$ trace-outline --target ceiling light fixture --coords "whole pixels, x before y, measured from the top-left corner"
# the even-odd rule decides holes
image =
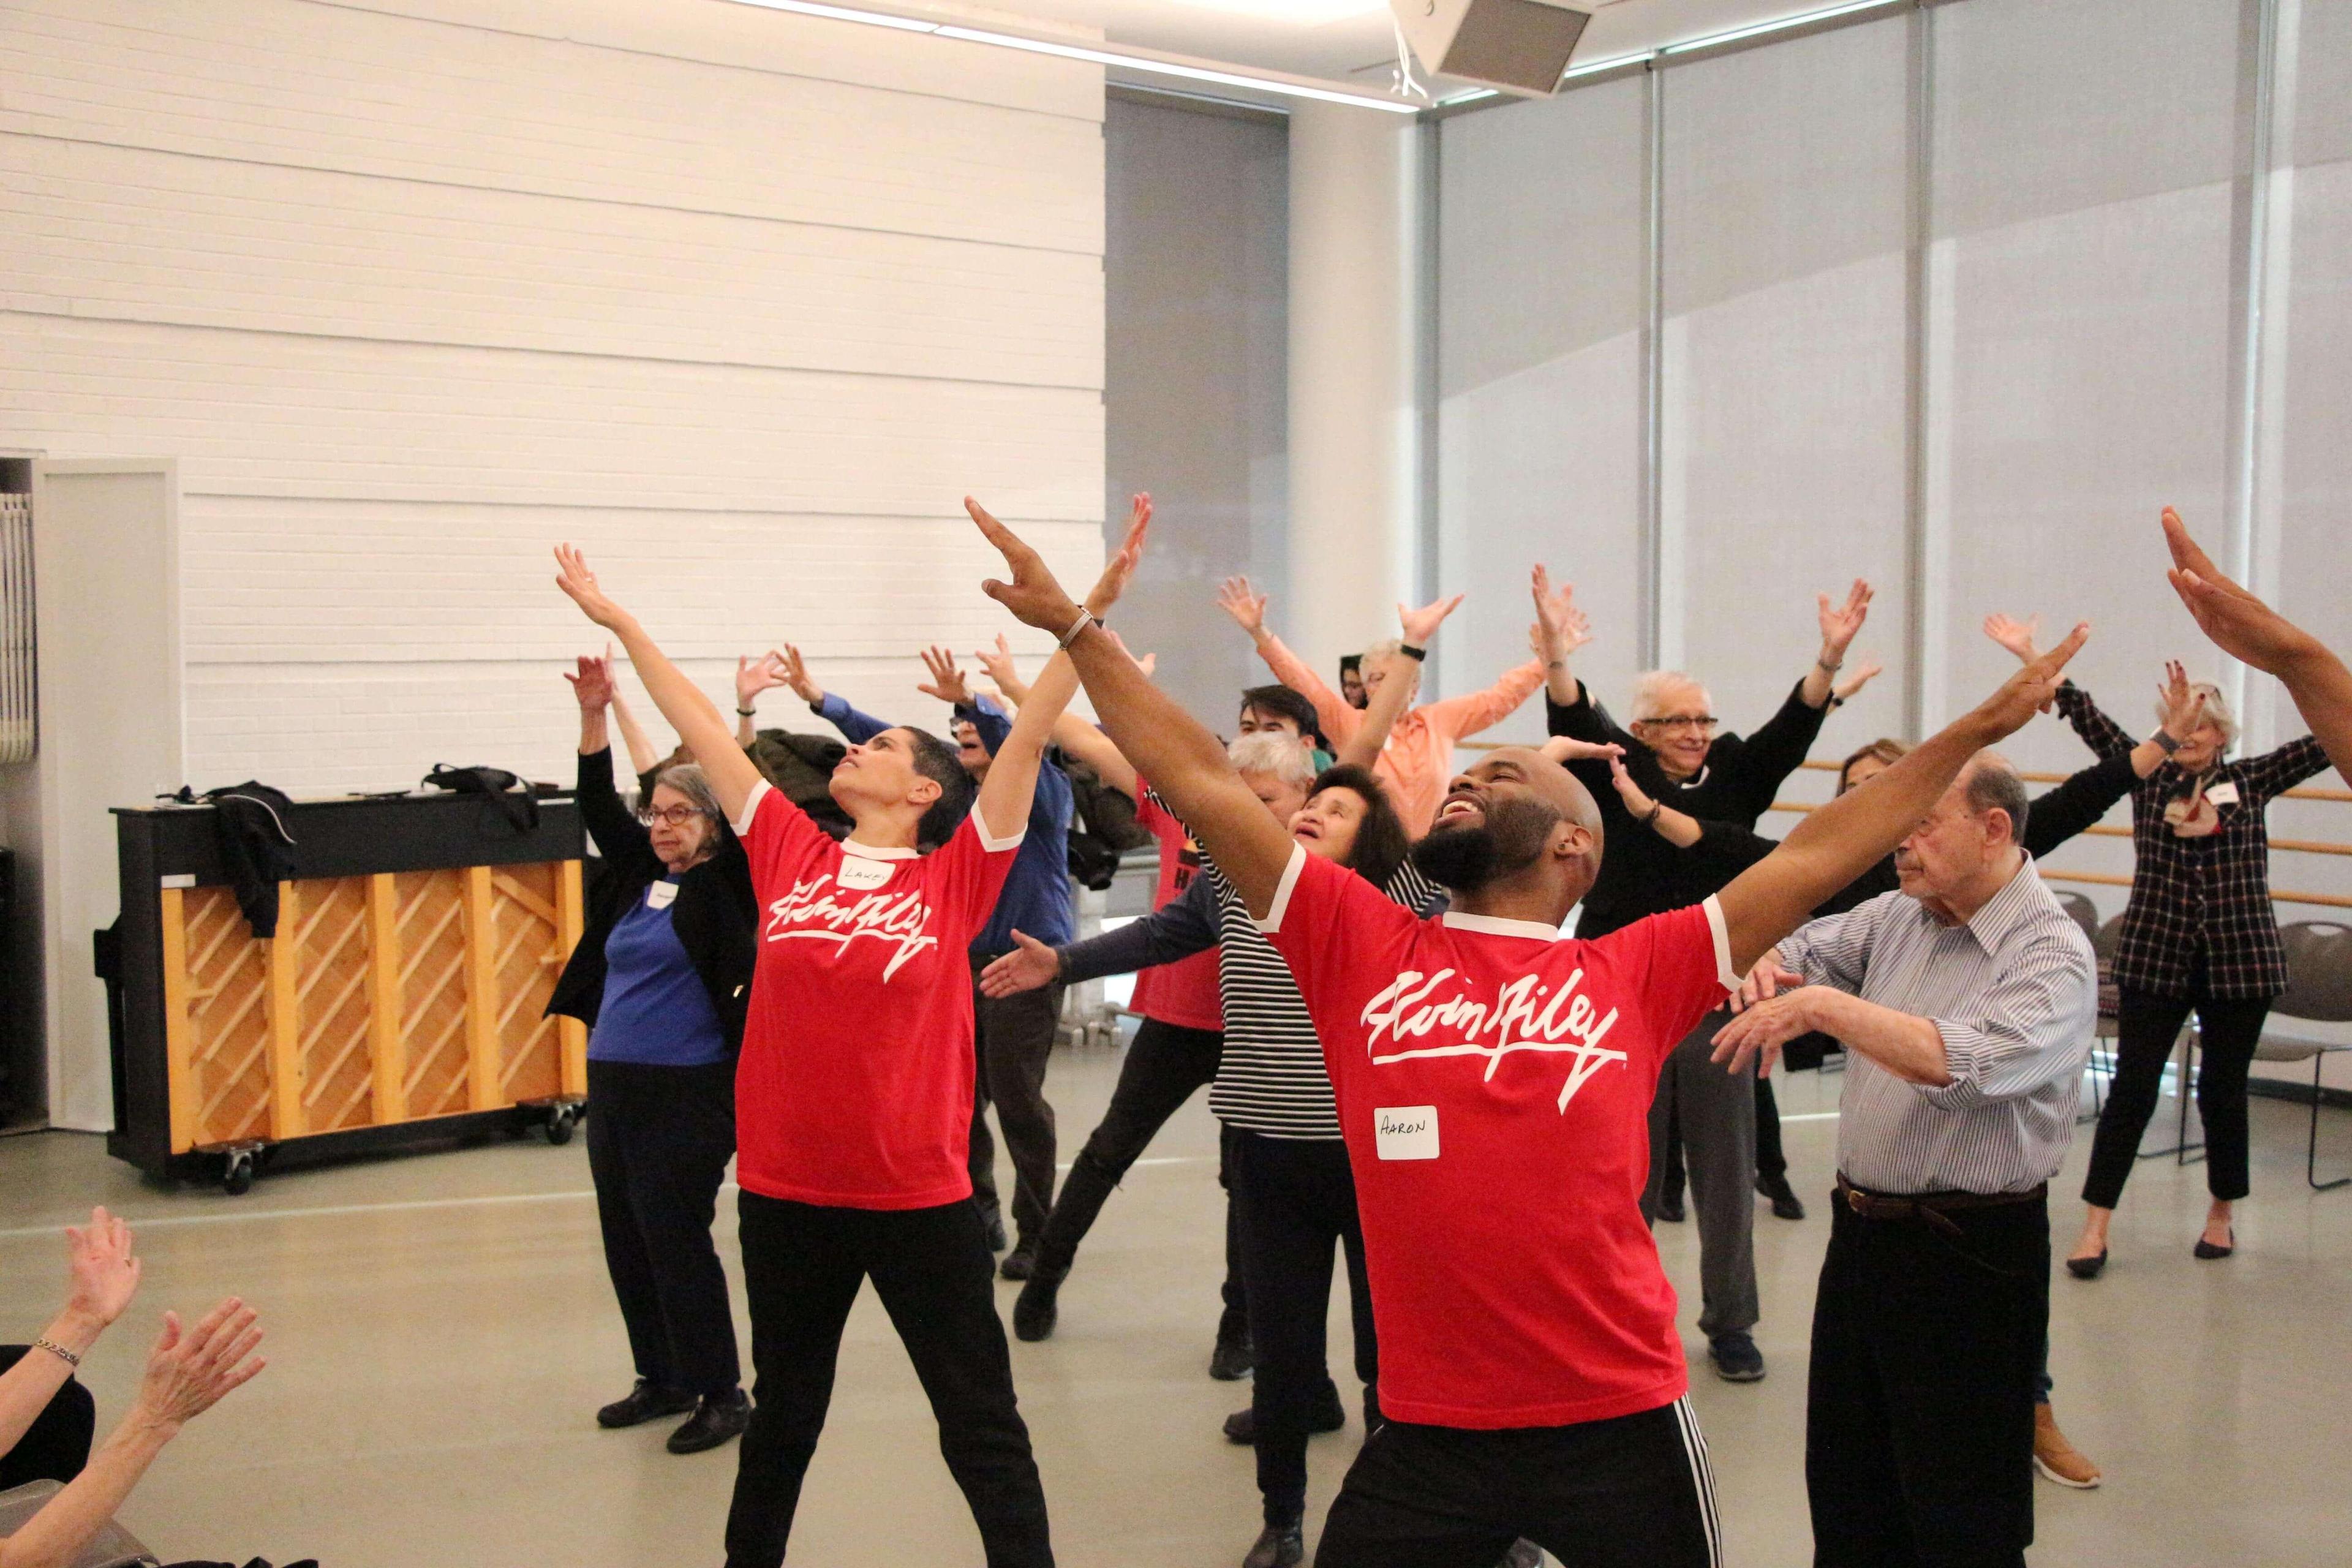
[[[1421,105],[1318,86],[1300,79],[1234,70],[1183,58],[1100,48],[865,9],[823,4],[818,0],[737,0],[741,4],[824,19],[872,26],[1081,61],[1150,74],[1234,87],[1287,97],[1407,115],[1418,114]]]
[[[1672,55],[1702,49],[1829,20],[1844,15],[1878,7],[1894,8],[1890,0],[1850,0],[1845,4],[1832,5],[1666,46],[1659,53]]]

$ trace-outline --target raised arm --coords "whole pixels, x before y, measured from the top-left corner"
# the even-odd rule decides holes
[[[782,669],[782,657],[780,651],[772,650],[757,657],[740,656],[735,679],[737,724],[736,738],[740,746],[749,747],[756,741],[755,707],[759,693],[786,683]]]
[[[1453,741],[1479,732],[1508,716],[1546,684],[1542,663],[1532,660],[1506,671],[1493,685],[1481,690],[1427,703],[1422,710],[1424,720],[1433,731]]]
[[[1072,601],[1032,547],[984,513],[975,511],[975,522],[1004,558],[1013,581],[989,580],[983,589],[1024,622],[1062,640],[1108,735],[1210,851],[1255,916],[1267,915],[1296,844],[1233,771],[1217,739],[1151,683],[1108,636]]]
[[[1577,706],[1581,697],[1580,683],[1570,668],[1570,657],[1591,639],[1588,620],[1573,603],[1574,584],[1566,583],[1554,592],[1546,565],[1537,563],[1531,570],[1531,587],[1536,616],[1532,652],[1543,668],[1548,701],[1563,708]]]
[[[652,856],[648,829],[625,807],[614,785],[612,753],[607,736],[606,709],[617,700],[617,682],[613,679],[609,652],[604,658],[579,657],[577,673],[565,672],[580,709],[582,729],[574,799],[585,828],[599,851],[612,864]],[[636,772],[643,773],[658,759],[651,759]]]
[[[1218,946],[1220,939],[1214,889],[1207,877],[1196,877],[1185,893],[1154,912],[1114,930],[1055,949],[1014,930],[1015,950],[992,962],[983,971],[979,984],[984,995],[998,998],[1037,989],[1056,980],[1075,984],[1174,963]]]
[[[2352,781],[2352,669],[2317,640],[2221,573],[2194,542],[2174,509],[2166,508],[2161,520],[2174,563],[2168,574],[2172,586],[2207,636],[2228,654],[2278,679],[2284,685],[2317,743],[2346,780]]]
[[[1339,743],[1334,761],[1339,764],[1372,768],[1396,724],[1411,703],[1423,658],[1441,625],[1462,602],[1463,595],[1457,595],[1412,610],[1399,603],[1402,647],[1383,660],[1381,677],[1354,733]]]
[[[596,624],[609,629],[621,643],[653,700],[702,766],[729,820],[740,820],[746,801],[761,778],[756,767],[746,755],[716,707],[666,655],[634,617],[602,590],[594,574],[577,548],[567,543],[557,546],[558,585]]]
[[[1055,720],[1051,742],[1073,759],[1091,768],[1103,784],[1132,799],[1139,799],[1140,784],[1136,770],[1101,731],[1080,717],[1065,711]],[[993,650],[981,649],[975,655],[1005,698],[1016,708],[1025,702],[1032,687],[1020,678],[1005,639],[1000,634]],[[1154,656],[1148,654],[1137,662],[1148,679],[1156,668]],[[1113,640],[1124,647],[1114,632]]]
[[[1252,637],[1256,649],[1278,681],[1307,698],[1315,708],[1322,732],[1335,746],[1346,743],[1364,721],[1364,713],[1354,709],[1265,626],[1267,597],[1255,591],[1245,575],[1228,579],[1220,588],[1219,604]]]
[[[66,1356],[83,1357],[126,1309],[140,1283],[143,1267],[132,1253],[129,1226],[100,1205],[92,1211],[89,1226],[66,1228],[69,1286],[65,1305],[37,1337],[55,1350],[34,1346],[0,1377],[0,1455],[12,1450],[74,1372]]]
[[[1050,659],[1029,692],[992,762],[974,805],[991,837],[1008,838],[1026,829],[1043,752],[1055,722],[1078,688],[1078,675],[1066,650]],[[1098,620],[1115,604],[1139,563],[1152,512],[1150,496],[1139,493],[1133,498],[1130,518],[1123,543],[1106,567],[1083,607],[1090,626],[1118,661],[1133,670],[1133,663],[1099,626]],[[987,537],[1013,536],[969,497],[965,500],[967,510]],[[1067,620],[1076,621],[1079,613],[1075,607]]]
[[[656,749],[624,698],[616,679],[612,684],[610,712],[628,753],[632,774],[640,776],[653,770],[667,753]],[[610,665],[609,645],[605,662]]]
[[[1827,594],[1817,595],[1817,616],[1822,638],[1814,666],[1804,679],[1801,692],[1805,705],[1817,710],[1825,708],[1832,692],[1832,684],[1852,643],[1865,622],[1874,591],[1865,580],[1855,579],[1843,604],[1833,605]]]
[[[2055,700],[2056,710],[2099,758],[2127,754],[2149,742],[2137,742],[2095,702],[2086,692],[2070,681],[2063,684]],[[2021,620],[1999,613],[1987,616],[1982,627],[1988,637],[2019,658],[2021,664],[2030,664],[2041,655],[2036,641],[2038,616]],[[2163,752],[2158,749],[2154,760],[2160,763]]]
[[[1718,897],[1729,936],[1732,967],[1741,973],[1820,905],[1896,847],[1929,812],[1971,757],[2019,729],[2054,697],[2059,673],[2088,637],[2088,623],[2078,626],[2058,647],[2021,669],[1982,704],[1923,743],[1864,788],[1851,790],[1810,812],[1773,853],[1734,880]]]

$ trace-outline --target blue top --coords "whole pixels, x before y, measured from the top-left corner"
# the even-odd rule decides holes
[[[682,1068],[710,1065],[729,1059],[727,1045],[709,994],[674,931],[673,915],[678,879],[673,874],[653,883],[615,922],[604,944],[607,966],[602,1002],[588,1046],[589,1059]]]
[[[1010,934],[1013,929],[1051,946],[1070,942],[1076,936],[1074,900],[1067,868],[1067,839],[1076,805],[1067,775],[1049,761],[1041,761],[1024,837],[988,924],[971,944],[971,954],[992,956],[1011,951],[1015,945]],[[854,742],[862,743],[893,726],[857,710],[838,696],[829,692],[814,710]],[[1010,734],[1011,721],[994,703],[985,699],[955,709],[956,719],[972,722],[992,758]]]

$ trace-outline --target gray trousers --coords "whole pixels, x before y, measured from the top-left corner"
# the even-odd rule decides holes
[[[1727,1010],[1712,1013],[1669,1054],[1650,1111],[1651,1162],[1643,1204],[1643,1217],[1654,1225],[1670,1129],[1678,1124],[1685,1150],[1689,1197],[1700,1234],[1702,1289],[1701,1331],[1709,1338],[1751,1329],[1760,1315],[1753,1243],[1756,1167],[1756,1097],[1753,1068],[1734,1075],[1710,1059],[1713,1036],[1729,1020]]]
[[[1018,1239],[1034,1242],[1039,1238],[1055,1197],[1056,1165],[1055,1116],[1044,1093],[1047,1065],[1055,1038],[1064,987],[1058,983],[1000,1000],[982,996],[974,985],[975,1101],[970,1134],[969,1167],[975,1203],[984,1216],[1001,1212],[995,1168],[995,1144],[983,1112],[993,1103],[1016,1177],[1010,1210]],[[985,961],[972,960],[975,980]]]

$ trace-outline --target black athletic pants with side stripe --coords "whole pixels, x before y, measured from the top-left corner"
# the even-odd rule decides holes
[[[1574,1568],[1717,1568],[1721,1557],[1713,1483],[1703,1440],[1686,1399],[1634,1415],[1562,1426],[1474,1430],[1389,1421],[1366,1441],[1328,1513],[1315,1560],[1317,1568],[1491,1568],[1517,1538],[1530,1540]]]

